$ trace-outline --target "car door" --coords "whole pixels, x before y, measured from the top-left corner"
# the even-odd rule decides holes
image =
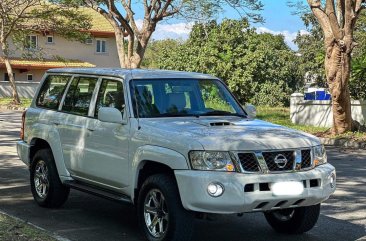
[[[98,77],[82,76],[74,76],[74,77],[68,87],[65,95],[63,98],[62,103],[59,109],[58,119],[54,121],[59,132],[62,149],[66,168],[70,173],[71,175],[76,177],[85,175],[85,171],[81,162],[86,153],[85,144],[86,138],[90,133],[87,127],[88,119],[90,119],[90,104],[93,100],[94,92],[97,86]]]
[[[101,78],[93,114],[93,118],[88,119],[87,129],[88,129],[84,144],[85,151],[79,162],[80,167],[83,170],[82,177],[107,188],[121,189],[128,186],[129,175],[128,166],[129,134],[129,124],[127,120],[125,104],[124,88],[122,80],[110,78]],[[124,123],[122,124],[102,122],[98,120],[98,112],[100,107],[112,107],[118,109],[123,117]]]

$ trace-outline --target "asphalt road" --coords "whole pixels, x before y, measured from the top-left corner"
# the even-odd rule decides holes
[[[71,240],[80,241],[126,240],[127,241],[144,240],[138,227],[135,212],[133,206],[123,205],[76,191],[72,190],[69,199],[63,208],[54,210],[42,208],[36,205],[32,198],[29,183],[29,174],[27,168],[17,157],[15,145],[18,136],[20,125],[20,112],[0,112],[0,210],[41,227],[53,233]],[[303,235],[289,236],[277,234],[269,227],[261,213],[245,214],[242,218],[234,215],[220,216],[217,220],[211,221],[196,220],[194,240],[199,241],[206,240],[217,241],[269,240],[328,241],[366,240],[366,151],[359,151],[328,148],[328,159],[337,169],[338,184],[336,193],[322,205],[321,215],[317,224],[311,231]]]

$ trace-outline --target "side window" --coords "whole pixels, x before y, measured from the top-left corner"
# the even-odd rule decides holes
[[[95,117],[99,116],[98,115],[99,108],[104,107],[112,107],[116,108],[121,111],[122,115],[123,114],[125,106],[124,94],[123,89],[123,85],[121,81],[105,79],[103,79],[101,86],[99,90],[96,106],[95,111]]]
[[[98,79],[90,77],[76,77],[71,84],[67,93],[63,104],[62,111],[67,112],[78,115],[87,116],[90,104],[96,84]]]
[[[64,92],[66,85],[70,78],[70,76],[63,76],[51,75],[47,77],[47,78],[44,82],[43,86],[42,86],[36,101],[36,105],[39,107],[43,107],[45,108],[57,110]]]

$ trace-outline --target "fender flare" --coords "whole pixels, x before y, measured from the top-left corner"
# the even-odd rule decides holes
[[[43,124],[36,124],[32,129],[34,130],[31,136],[30,145],[33,146],[36,139],[40,139],[48,143],[51,149],[55,162],[56,167],[61,181],[64,179],[68,180],[70,176],[70,174],[67,169],[65,165],[60,138],[59,133],[55,129]]]
[[[188,162],[185,156],[178,152],[171,149],[158,146],[150,145],[145,145],[140,147],[136,150],[132,160],[131,167],[131,188],[130,192],[133,200],[134,196],[134,190],[138,187],[138,183],[139,175],[140,171],[146,163],[150,161],[166,165],[173,170],[186,170],[190,169]]]

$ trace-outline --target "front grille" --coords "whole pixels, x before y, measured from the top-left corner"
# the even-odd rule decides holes
[[[295,158],[295,152],[293,151],[281,151],[277,152],[263,152],[262,154],[266,162],[269,171],[273,172],[274,171],[286,171],[293,170]]]
[[[254,153],[239,153],[238,155],[240,162],[241,165],[244,171],[251,172],[258,172],[260,171],[256,157]]]
[[[301,150],[301,158],[302,156],[301,165],[301,169],[308,168],[310,168],[312,164],[311,163],[311,154],[310,149],[306,150]]]

